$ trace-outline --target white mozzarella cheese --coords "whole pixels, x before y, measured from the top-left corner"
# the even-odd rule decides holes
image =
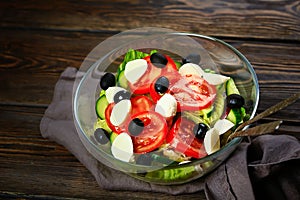
[[[220,149],[220,141],[219,134],[217,130],[218,129],[212,128],[211,129],[207,131],[205,136],[204,139],[204,146],[206,151],[208,155],[213,153]]]
[[[235,124],[230,121],[226,119],[220,119],[215,123],[214,128],[218,131],[219,135],[222,135],[223,134],[233,127],[234,127]]]
[[[118,126],[124,122],[131,111],[132,105],[131,106],[131,101],[126,99],[127,100],[123,100],[114,105],[114,106],[111,113],[110,119],[111,123],[115,126]]]
[[[183,65],[179,68],[179,72],[182,76],[191,75],[197,75],[201,77],[202,77],[205,72],[202,69],[199,65],[192,63],[187,63]]]
[[[155,108],[155,111],[159,113],[163,116],[167,118],[170,117],[175,116],[175,115],[177,111],[177,102],[175,98],[172,95],[168,94],[164,94],[158,101]]]
[[[230,79],[231,78],[223,75],[217,74],[208,73],[204,73],[206,74],[203,74],[203,77],[209,84],[214,85],[218,85],[223,83]]]
[[[186,63],[179,68],[179,72],[182,76],[191,75],[197,75],[204,78],[209,84],[213,85],[217,85],[225,82],[231,78],[223,75],[210,73],[203,72],[205,71],[198,65],[193,63]]]
[[[147,61],[143,59],[137,59],[132,61],[131,61],[126,64],[124,74],[127,80],[133,84],[134,83],[140,78],[144,75],[147,70],[148,66]]]
[[[115,158],[125,162],[129,162],[131,160],[133,153],[133,143],[131,137],[126,133],[120,133],[114,140],[111,146],[111,150],[112,154]]]
[[[114,87],[109,87],[105,92],[105,93],[108,103],[110,103],[114,102],[114,97],[116,93],[123,90],[126,91],[124,88],[116,86],[112,86]]]

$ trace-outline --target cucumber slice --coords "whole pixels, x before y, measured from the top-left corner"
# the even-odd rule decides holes
[[[105,119],[105,110],[107,107],[109,103],[108,102],[105,95],[101,95],[96,102],[96,112],[97,116],[101,119]]]
[[[220,119],[224,113],[225,109],[225,98],[223,94],[224,94],[225,90],[224,84],[221,84],[223,85],[219,88],[218,89],[217,94],[213,107],[213,109],[210,114],[210,117],[206,120],[210,126],[211,128],[216,122],[216,121]]]
[[[244,107],[240,107],[242,108],[234,108],[230,110],[226,118],[230,121],[236,125],[243,123],[244,119],[247,116],[246,111]],[[231,95],[232,94],[239,94],[240,96],[240,93],[233,79],[232,78],[228,80],[226,86],[226,92],[227,96]]]
[[[123,71],[119,72],[117,76],[117,85],[125,89],[129,88],[128,87],[128,82],[124,74],[125,69],[124,71],[123,69]]]
[[[237,125],[243,122],[243,120],[246,115],[245,109],[243,107],[241,108],[234,108],[230,110],[226,118],[230,121],[236,125]]]
[[[236,85],[233,79],[231,78],[227,81],[226,86],[226,92],[227,96],[228,96],[232,94],[240,94],[240,93],[237,87],[236,86]]]

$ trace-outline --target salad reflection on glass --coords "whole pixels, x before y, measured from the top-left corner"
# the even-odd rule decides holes
[[[207,156],[217,151],[223,146],[222,137],[249,118],[246,112],[244,99],[237,88],[233,79],[227,76],[221,75],[210,69],[199,67],[200,55],[192,54],[178,60],[174,59],[169,55],[153,50],[146,52],[130,49],[125,55],[116,73],[107,72],[101,77],[100,82],[101,91],[95,105],[97,117],[94,128],[94,133],[90,136],[95,143],[106,147],[111,154],[117,159],[126,162],[149,166],[154,165],[174,165],[184,163]]]

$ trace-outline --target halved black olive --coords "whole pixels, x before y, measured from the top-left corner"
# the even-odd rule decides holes
[[[232,108],[240,108],[245,104],[245,100],[244,99],[241,95],[237,94],[232,94],[226,97],[226,99],[227,107]]]
[[[164,68],[168,62],[167,58],[162,54],[158,53],[154,53],[150,56],[150,60],[153,65],[159,68]]]
[[[133,136],[137,136],[143,131],[144,127],[144,123],[141,119],[137,118],[135,118],[129,123],[128,128],[129,133]]]
[[[100,86],[103,90],[107,90],[108,88],[116,85],[116,80],[115,76],[111,73],[108,73],[104,74],[101,78],[100,82]]]
[[[163,76],[162,76],[158,78],[155,83],[154,87],[156,92],[163,94],[164,93],[168,90],[169,85],[169,81],[167,77]]]
[[[195,125],[193,131],[196,138],[200,139],[204,139],[205,135],[208,130],[208,126],[206,124],[202,123],[199,123]]]
[[[114,95],[114,102],[117,103],[121,101],[122,100],[127,99],[129,100],[131,96],[131,93],[125,90],[122,90],[118,92]]]
[[[108,132],[104,129],[103,128],[99,128],[95,130],[94,135],[95,138],[98,143],[103,144],[103,145],[108,143],[109,141],[109,137],[110,137]]]

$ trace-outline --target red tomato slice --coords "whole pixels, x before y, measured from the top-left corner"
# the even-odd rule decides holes
[[[108,126],[112,131],[118,134],[119,134],[126,131],[125,125],[124,123],[120,126],[115,126],[111,123],[110,118],[112,112],[113,106],[114,108],[115,103],[110,103],[107,107],[105,111],[105,119]]]
[[[195,138],[193,131],[195,124],[194,122],[185,118],[182,117],[177,119],[170,131],[166,139],[166,142],[170,144],[178,151],[186,155],[187,156],[195,158],[201,158],[207,155],[207,154],[204,148],[203,141],[198,139],[199,138]]]
[[[170,94],[172,94],[178,102],[179,106],[178,110],[200,110],[208,107],[211,106],[215,98],[216,94],[216,90],[215,86],[211,85],[204,79],[196,75],[187,75],[189,76],[185,76],[178,81],[173,85],[171,86],[169,90]]]
[[[162,74],[169,73],[171,73],[175,71],[177,72],[178,71],[177,67],[175,63],[169,56],[165,55],[166,59],[167,57],[168,63],[167,62],[166,67],[162,68]],[[149,59],[150,61],[150,56]]]
[[[168,128],[167,125],[166,120],[159,114],[153,111],[146,111],[135,114],[131,117],[132,119],[137,118],[141,119],[144,123],[144,128],[141,134],[137,136],[132,136],[133,144],[135,153],[146,153],[154,150],[160,147],[164,142],[167,135]],[[128,127],[127,125],[127,129],[128,131]]]
[[[148,97],[143,95],[144,96],[136,96],[131,98],[130,101],[131,99],[132,108],[131,115],[135,115],[135,114],[140,112],[152,110],[154,107],[154,105],[152,101]]]
[[[132,93],[137,94],[145,94],[149,92],[149,89],[150,85],[153,81],[161,72],[162,71],[158,68],[154,67],[148,63],[148,68],[144,75],[135,83],[133,84],[129,83],[130,88],[132,92]]]
[[[150,87],[154,80],[162,74],[170,72],[177,71],[177,68],[175,63],[170,57],[165,55],[166,59],[167,57],[168,62],[164,68],[160,68],[156,67],[152,64],[150,60],[150,56],[148,56],[144,58],[147,62],[148,64],[148,68],[146,72],[137,82],[133,84],[129,83],[130,88],[133,94],[144,94],[149,93]]]
[[[181,76],[178,71],[174,71],[174,72],[165,73],[158,77],[154,80],[150,87],[150,92],[149,90],[150,95],[154,102],[156,102],[161,98],[163,94],[158,93],[155,89],[155,84],[158,78],[162,77],[161,76],[165,76],[169,81],[170,86],[168,87],[170,87],[176,83],[178,81],[179,81]],[[166,93],[170,93],[169,89]]]

